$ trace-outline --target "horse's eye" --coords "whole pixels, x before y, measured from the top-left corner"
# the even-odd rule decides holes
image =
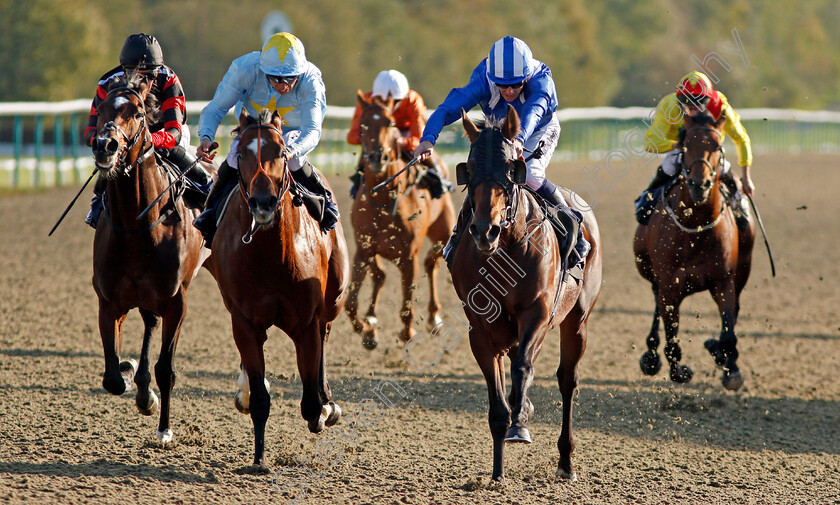
[[[134,117],[136,118],[134,119],[142,119],[144,116],[143,112],[137,112]]]

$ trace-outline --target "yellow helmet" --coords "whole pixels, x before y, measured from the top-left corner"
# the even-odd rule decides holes
[[[295,36],[289,33],[281,32],[273,35],[267,40],[262,49],[260,57],[260,67],[263,72],[268,75],[283,76],[301,75],[306,70],[306,60],[304,47],[301,41]]]
[[[708,77],[704,73],[697,71],[692,71],[683,76],[676,87],[677,97],[683,104],[690,100],[700,104],[705,104],[711,97],[714,91],[712,84]]]

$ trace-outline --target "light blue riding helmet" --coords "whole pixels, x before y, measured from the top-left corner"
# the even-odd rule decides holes
[[[300,75],[305,71],[306,65],[306,60],[304,47],[301,41],[295,36],[289,33],[281,32],[273,35],[267,40],[262,49],[260,57],[260,67],[263,72],[268,75],[283,76],[289,76]]]
[[[487,62],[487,77],[496,84],[506,85],[521,82],[531,77],[535,70],[536,65],[532,56],[532,52],[526,43],[520,39],[511,36],[507,36],[494,43],[490,50]]]

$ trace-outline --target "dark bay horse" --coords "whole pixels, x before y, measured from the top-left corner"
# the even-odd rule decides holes
[[[659,318],[663,320],[667,341],[664,351],[670,366],[670,380],[680,383],[688,382],[694,375],[690,367],[680,364],[681,350],[678,342],[679,310],[682,300],[690,294],[708,290],[717,304],[722,323],[720,338],[707,340],[705,346],[723,368],[722,382],[725,388],[736,391],[743,383],[743,376],[736,363],[738,356],[735,329],[739,308],[739,296],[749,277],[755,232],[755,224],[751,215],[749,225],[740,232],[731,209],[725,202],[720,189],[719,176],[723,161],[722,132],[725,116],[716,121],[709,115],[685,116],[681,182],[663,195],[647,225],[640,225],[635,232],[634,247],[637,267],[641,275],[651,283],[656,303],[652,325],[647,341],[648,351],[641,357],[640,366],[645,374],[654,375],[661,369],[661,362],[657,350],[659,343]]]
[[[140,221],[137,216],[170,185],[174,177],[157,164],[148,127],[159,112],[158,106],[145,81],[139,78],[130,82],[119,81],[112,85],[98,109],[97,133],[93,142],[94,159],[101,177],[107,178],[107,189],[104,196],[104,208],[95,231],[93,255],[93,286],[99,299],[99,325],[105,360],[103,387],[112,394],[120,395],[131,388],[132,378],[138,387],[136,404],[141,413],[152,416],[160,404],[160,421],[157,433],[158,440],[169,442],[173,436],[169,423],[171,393],[175,380],[173,359],[186,309],[187,287],[211,252],[203,246],[202,234],[191,225],[196,213],[186,207],[181,198],[168,194]],[[139,368],[134,359],[120,363],[122,343],[122,327],[128,312],[138,307],[145,327]],[[151,379],[149,353],[151,336],[159,322],[159,317],[163,319],[161,351],[155,370],[155,377],[162,396],[161,402],[150,388]]]
[[[413,298],[419,272],[419,253],[426,237],[430,239],[432,245],[424,261],[430,292],[427,325],[430,330],[441,322],[436,277],[444,246],[455,223],[454,207],[450,194],[446,191],[440,199],[432,199],[428,190],[417,187],[418,171],[416,165],[397,178],[388,187],[373,193],[373,188],[402,169],[405,163],[399,142],[401,133],[394,125],[394,102],[392,98],[385,100],[378,96],[367,99],[359,90],[358,99],[364,109],[360,118],[360,140],[364,165],[364,184],[358,192],[352,206],[351,219],[355,233],[356,246],[351,285],[346,307],[355,331],[363,335],[363,345],[368,349],[376,348],[377,343],[375,310],[379,295],[385,281],[385,273],[380,263],[379,257],[395,262],[401,273],[403,302],[400,315],[404,325],[399,337],[407,343],[415,334],[412,323],[414,317]],[[371,301],[364,319],[358,318],[358,293],[369,270],[373,281]],[[438,157],[438,165],[447,177],[444,163]]]
[[[301,412],[311,432],[317,433],[337,422],[341,414],[340,408],[333,402],[325,371],[325,350],[331,323],[342,310],[349,274],[348,252],[340,222],[333,231],[322,232],[319,225],[303,207],[294,205],[290,187],[294,182],[288,168],[280,114],[263,110],[258,118],[252,118],[243,110],[238,129],[239,186],[237,194],[232,194],[213,241],[213,271],[225,304],[231,315],[233,334],[241,359],[240,389],[235,403],[242,413],[250,412],[254,427],[255,445],[254,464],[263,464],[265,427],[270,408],[270,399],[265,378],[264,344],[268,327],[277,326],[291,337],[296,349],[298,369],[303,386]]]
[[[592,248],[586,259],[582,282],[564,274],[556,236],[535,197],[513,181],[525,181],[525,162],[516,158],[512,141],[519,132],[520,120],[514,109],[509,106],[506,118],[501,124],[479,130],[462,111],[463,124],[472,145],[467,163],[458,165],[468,182],[469,199],[474,203],[471,221],[466,224],[473,240],[461,240],[455,252],[451,271],[455,289],[463,303],[470,326],[469,336],[473,354],[486,380],[489,396],[489,422],[493,440],[493,480],[504,482],[504,442],[531,442],[526,425],[534,411],[527,393],[534,376],[534,365],[549,330],[559,325],[561,333],[561,359],[556,374],[563,401],[562,429],[557,444],[560,455],[557,477],[575,480],[571,458],[574,447],[571,418],[573,395],[578,383],[578,365],[586,346],[588,318],[600,292],[602,263],[599,230],[593,212],[584,212],[583,231]],[[504,356],[510,355],[512,388],[509,398],[505,398]],[[566,201],[583,202],[577,197],[572,201],[570,191],[564,190]]]

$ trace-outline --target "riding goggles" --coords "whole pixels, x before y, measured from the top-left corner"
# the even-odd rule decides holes
[[[290,84],[297,80],[299,76],[298,75],[286,76],[282,76],[268,75],[268,79],[272,82],[276,84]]]

